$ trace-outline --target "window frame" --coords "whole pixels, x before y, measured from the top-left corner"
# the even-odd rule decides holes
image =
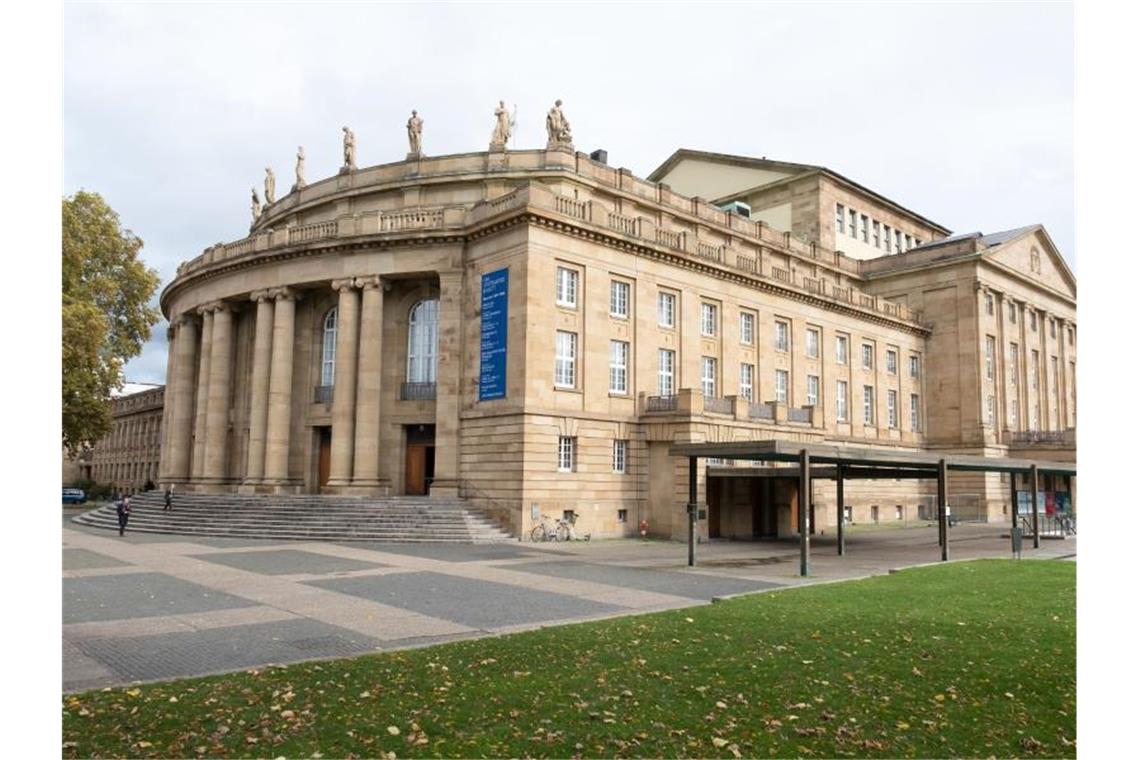
[[[701,336],[710,338],[717,337],[718,333],[718,310],[717,305],[706,301],[701,301],[701,318],[700,322]]]
[[[848,335],[836,334],[836,364],[846,366],[849,362],[849,340]]]
[[[789,339],[790,331],[790,326],[789,321],[778,319],[774,321],[775,328],[774,345],[776,351],[787,352],[790,350],[790,343]]]
[[[676,386],[675,382],[676,372],[676,353],[674,349],[658,348],[658,395],[663,396],[671,396],[676,394]],[[668,387],[667,392],[664,386],[663,381],[668,377]],[[668,365],[667,372],[665,366],[666,362]]]
[[[609,393],[619,395],[629,395],[629,380],[628,382],[630,345],[629,341],[615,340],[610,340],[609,386]],[[615,386],[615,379],[620,379],[620,387]]]
[[[578,305],[578,290],[579,274],[578,270],[566,266],[558,265],[556,273],[556,297],[555,304],[559,307],[576,310]],[[569,299],[563,297],[569,292]]]
[[[984,343],[984,354],[986,377],[987,380],[994,380],[996,341],[995,337],[990,335],[986,335]]]
[[[921,369],[921,361],[919,355],[915,354],[911,354],[909,357],[908,368],[910,378],[917,379],[920,377]]]
[[[701,392],[704,397],[717,398],[717,384],[716,379],[717,361],[716,357],[701,356],[700,368],[701,372],[700,376]]]
[[[863,400],[864,412],[863,417],[865,426],[874,426],[876,417],[875,412],[875,386],[864,383],[863,390]]]
[[[556,330],[554,385],[556,389],[575,389],[577,385],[577,347],[578,333],[573,331]],[[569,356],[563,355],[561,351],[563,347],[562,336],[568,336],[565,344],[570,350]],[[569,383],[559,380],[567,374],[567,366],[570,379]]]
[[[898,350],[889,347],[886,351],[886,371],[888,375],[897,375],[898,371]]]
[[[338,306],[333,306],[326,312],[322,322],[322,343],[320,373],[321,386],[326,387],[333,386],[335,379],[336,346],[339,323]],[[332,322],[330,327],[330,318]]]
[[[910,408],[911,428],[912,432],[921,432],[921,411],[919,394],[915,393],[910,393]]]
[[[407,357],[405,379],[409,383],[437,383],[438,363],[438,339],[439,299],[434,297],[419,300],[411,308],[408,313]],[[422,313],[427,320],[422,322],[417,322],[417,315]],[[422,348],[426,345],[429,350],[426,354],[422,353]]]
[[[622,280],[611,279],[610,298],[610,308],[609,315],[613,318],[628,320],[630,312],[631,290],[630,283]],[[615,311],[615,305],[621,308]]]
[[[848,422],[848,381],[840,379],[836,381],[836,421],[843,423]]]
[[[864,371],[874,371],[875,367],[874,357],[875,351],[875,347],[872,343],[863,342],[861,345],[861,366]]]
[[[805,405],[813,407],[819,405],[819,397],[820,379],[819,375],[809,374],[806,377],[806,394]]]
[[[818,360],[820,357],[820,348],[822,340],[822,332],[820,328],[808,326],[805,330],[805,356],[809,359]]]
[[[572,436],[558,436],[557,461],[557,472],[569,473],[570,472],[575,472],[576,460],[575,452],[576,446],[576,438]]]
[[[675,293],[659,290],[657,296],[657,321],[658,327],[669,329],[675,329],[676,325],[676,316],[677,296]],[[668,304],[668,322],[662,322],[663,308],[664,304]]]
[[[739,323],[740,339],[741,344],[750,346],[754,344],[755,340],[755,316],[752,312],[745,310],[741,310]]]
[[[785,369],[776,369],[775,399],[777,403],[789,404],[789,372]]]
[[[899,429],[898,398],[898,392],[894,389],[888,389],[887,396],[888,428],[895,429]]]
[[[628,439],[614,439],[612,450],[612,472],[616,474],[628,474]]]
[[[746,362],[740,363],[740,394],[750,402],[754,401],[754,389],[755,369],[753,364]]]

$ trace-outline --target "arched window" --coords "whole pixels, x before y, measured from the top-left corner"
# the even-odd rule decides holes
[[[328,311],[324,320],[322,347],[321,372],[320,386],[332,386],[334,381],[335,358],[337,329],[337,308],[334,307]]]
[[[409,322],[408,345],[407,383],[436,383],[438,304],[438,299],[425,299],[414,305],[410,312]]]

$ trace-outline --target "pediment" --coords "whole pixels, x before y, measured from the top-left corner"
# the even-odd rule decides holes
[[[1076,279],[1043,227],[1039,225],[1028,230],[1024,234],[995,246],[983,253],[983,257],[1019,274],[1029,281],[1038,283],[1052,290],[1067,294],[1070,298],[1076,299]]]

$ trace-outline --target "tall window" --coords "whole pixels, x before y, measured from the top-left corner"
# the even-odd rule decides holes
[[[658,326],[671,328],[675,327],[676,297],[673,293],[659,292],[657,301],[658,311]]]
[[[1049,318],[1050,336],[1052,338],[1056,338],[1056,320],[1051,317]]]
[[[986,314],[992,316],[994,313],[994,299],[992,294],[986,292],[985,297],[985,306]]]
[[[781,351],[788,351],[788,323],[781,321],[775,321],[775,349]]]
[[[872,222],[872,244],[877,250],[880,246],[880,222],[876,220]]]
[[[919,377],[920,367],[920,361],[918,355],[911,355],[909,358],[909,371],[910,377],[916,379]]]
[[[893,390],[888,390],[887,395],[888,425],[891,429],[899,427],[898,426],[897,391]]]
[[[869,226],[869,217],[866,215],[861,215],[861,236],[864,243],[870,243]]]
[[[1037,313],[1033,310],[1029,310],[1029,322],[1031,331],[1037,332]]]
[[[563,267],[558,267],[556,281],[556,304],[560,306],[571,308],[576,308],[577,303],[578,283],[578,273],[571,269]]]
[[[895,230],[895,253],[897,254],[902,252],[903,248],[902,236],[902,232],[898,230]]]
[[[906,234],[904,239],[905,239],[905,250],[910,250],[912,247],[912,238],[910,234]]]
[[[985,366],[987,379],[992,380],[994,377],[994,365],[995,343],[995,337],[987,335],[985,341]]]
[[[716,397],[716,359],[712,357],[701,357],[701,387],[703,395],[707,397]]]
[[[883,231],[884,231],[883,238],[883,249],[888,253],[890,253],[891,243],[891,227],[884,224]]]
[[[624,341],[612,341],[610,343],[610,393],[626,394],[628,390],[628,373],[629,343]]]
[[[630,288],[629,283],[615,280],[611,282],[610,305],[610,315],[619,318],[628,318],[629,312]]]
[[[864,385],[863,392],[864,414],[864,425],[874,425],[874,387],[870,385]]]
[[[675,351],[667,349],[659,349],[658,354],[659,359],[658,386],[658,394],[664,396],[674,395],[674,385]]]
[[[754,365],[747,363],[740,364],[740,395],[751,402],[753,399],[753,387]]]
[[[836,216],[835,227],[836,237],[842,235],[844,231],[845,209],[842,204],[836,204]]]
[[[557,468],[559,472],[572,472],[574,469],[574,460],[575,438],[566,436],[560,436],[558,440],[558,457]]]
[[[819,359],[820,331],[813,328],[808,328],[805,335],[806,339],[806,357],[813,359]]]
[[[996,414],[995,407],[995,397],[991,395],[987,397],[986,415],[987,425],[993,427],[995,423],[995,418]]]
[[[840,335],[836,337],[836,362],[841,365],[846,365],[848,361],[848,337]]]
[[[838,380],[836,386],[836,418],[838,422],[846,422],[847,418],[848,385],[846,381]]]
[[[626,474],[627,470],[628,444],[628,440],[614,439],[613,444],[612,469],[614,473]]]
[[[754,315],[749,312],[740,312],[740,342],[747,345],[752,345],[754,338]]]
[[[911,430],[916,432],[920,430],[919,394],[910,394],[910,418]]]
[[[1066,332],[1067,332],[1067,341],[1070,346],[1072,346],[1074,341],[1074,331],[1072,327],[1069,327]]]
[[[408,352],[407,381],[415,383],[431,383],[436,382],[437,367],[438,299],[427,299],[419,302],[413,307],[409,315]]]
[[[555,387],[570,388],[575,387],[576,373],[577,333],[562,331],[556,331],[556,340]]]
[[[1009,347],[1009,362],[1010,366],[1009,373],[1010,385],[1015,388],[1018,386],[1018,362],[1019,352],[1017,343],[1011,343]]]
[[[705,303],[701,302],[701,335],[708,337],[713,337],[717,335],[717,307],[713,304]]]
[[[815,375],[807,375],[807,381],[806,406],[816,406],[818,403],[819,387],[819,377]]]
[[[857,237],[856,227],[857,221],[857,212],[853,209],[849,209],[849,233],[850,237],[855,238]]]
[[[887,370],[888,374],[895,375],[897,372],[897,353],[895,350],[887,349],[886,356]]]
[[[1010,322],[1016,324],[1017,320],[1017,307],[1016,303],[1011,302],[1008,309],[1009,319]]]
[[[776,370],[776,401],[779,403],[788,403],[788,370]]]
[[[338,309],[334,307],[328,311],[324,320],[322,345],[321,386],[332,386],[334,381]]]
[[[1031,350],[1030,375],[1030,380],[1031,388],[1036,391],[1039,386],[1039,382],[1038,378],[1039,374],[1039,350]]]
[[[861,348],[862,350],[862,367],[866,370],[871,370],[874,366],[874,349],[872,345],[864,343]]]

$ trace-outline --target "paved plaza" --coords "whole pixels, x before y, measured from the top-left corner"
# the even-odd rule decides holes
[[[63,534],[63,689],[70,691],[410,647],[565,623],[703,604],[717,597],[869,575],[938,560],[937,531],[931,526],[849,531],[847,557],[838,557],[832,536],[813,537],[812,576],[800,579],[797,541],[719,542],[697,546],[698,568],[687,568],[687,547],[675,542],[624,540],[547,544],[521,543],[474,545],[284,542],[129,533],[125,536],[64,521]],[[951,559],[1009,556],[1009,542],[998,525],[962,526],[951,529]],[[1043,558],[1076,557],[1076,541],[1044,541],[1036,552],[1027,541],[1025,556]]]

